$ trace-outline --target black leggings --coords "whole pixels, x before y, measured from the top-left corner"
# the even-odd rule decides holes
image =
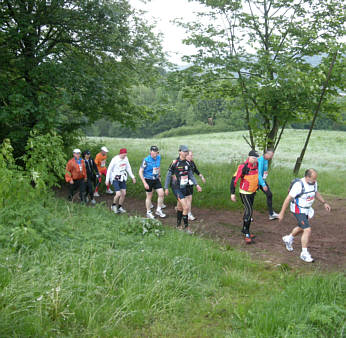
[[[74,182],[73,184],[69,184],[69,200],[72,200],[75,191],[79,189],[79,194],[81,201],[85,201],[85,184],[84,179],[80,179],[78,180],[74,180]]]
[[[240,195],[242,202],[244,206],[243,225],[243,227],[242,232],[245,234],[249,234],[249,232],[251,221],[253,210],[253,206],[255,195],[257,193],[248,194],[244,194],[240,193]]]
[[[272,199],[272,193],[269,186],[266,181],[266,185],[268,189],[267,191],[264,191],[262,186],[260,186],[260,189],[265,193],[267,201],[267,205],[270,216],[271,215],[273,214]]]

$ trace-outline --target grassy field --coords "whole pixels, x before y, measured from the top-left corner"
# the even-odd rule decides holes
[[[291,270],[286,265],[276,266],[251,260],[247,254],[209,240],[189,236],[173,229],[157,227],[143,235],[143,224],[140,220],[112,214],[101,205],[91,208],[59,200],[46,196],[44,202],[37,200],[0,210],[0,337],[7,337],[116,337],[309,337],[342,337],[344,333],[345,313],[345,277],[341,274],[303,273]]]
[[[229,186],[231,178],[238,164],[245,159],[249,148],[241,136],[246,132],[234,132],[230,133],[223,133],[187,136],[178,138],[174,137],[165,139],[142,139],[90,138],[92,140],[106,144],[111,150],[110,157],[115,155],[120,147],[128,147],[129,157],[134,173],[138,178],[138,171],[141,161],[149,152],[150,145],[158,145],[163,159],[161,168],[164,179],[170,161],[176,157],[179,144],[187,144],[194,152],[195,160],[199,169],[207,179],[207,183],[203,186],[204,192],[198,195],[194,202],[195,206],[228,209],[241,208],[240,202],[233,204],[229,201]],[[346,155],[346,132],[314,131],[300,174],[302,177],[306,168],[311,167],[316,168],[319,172],[319,189],[321,193],[333,196],[346,197],[346,186],[344,178],[346,174],[344,159]],[[299,154],[306,135],[306,131],[300,130],[287,130],[278,149],[273,162],[268,181],[274,194],[274,207],[278,211],[287,193],[290,181],[295,177],[292,173],[296,158]],[[135,186],[128,184],[128,191],[130,195],[144,198],[143,188],[141,182]],[[264,210],[266,205],[264,194],[258,193],[256,199],[256,209]],[[175,199],[171,195],[167,200],[173,204]]]

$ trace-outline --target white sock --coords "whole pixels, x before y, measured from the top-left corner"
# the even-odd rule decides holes
[[[290,233],[288,236],[290,241],[293,241],[294,239],[294,235],[293,237]]]
[[[159,207],[157,207],[156,211],[161,211],[161,208]]]
[[[302,248],[302,253],[305,253],[303,254],[308,253],[308,249],[306,248]]]

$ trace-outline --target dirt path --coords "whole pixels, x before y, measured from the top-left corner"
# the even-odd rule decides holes
[[[293,252],[288,252],[282,242],[282,236],[289,233],[296,224],[295,218],[288,213],[281,224],[276,220],[269,221],[267,214],[255,211],[253,216],[254,221],[251,225],[251,230],[257,236],[254,244],[246,245],[240,232],[242,221],[242,211],[217,210],[197,208],[193,207],[193,214],[198,218],[189,224],[196,235],[215,239],[223,243],[247,252],[253,257],[274,265],[281,264],[284,268],[297,267],[302,267],[314,270],[319,269],[331,271],[346,271],[346,200],[339,198],[335,198],[332,200],[328,199],[332,207],[332,212],[328,214],[318,202],[315,203],[315,215],[311,223],[313,231],[309,250],[316,261],[312,264],[303,263],[299,257],[301,247],[300,238],[295,240]],[[124,206],[130,215],[140,215],[145,216],[144,200],[127,197]],[[168,217],[160,220],[166,225],[175,226],[176,218],[176,213],[173,205],[168,205],[164,211]],[[101,197],[96,198],[97,202],[105,202],[110,209],[113,197],[102,193]],[[66,197],[68,192],[64,189],[56,193],[61,197]]]

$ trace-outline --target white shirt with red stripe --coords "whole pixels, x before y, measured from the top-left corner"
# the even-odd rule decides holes
[[[298,196],[302,191],[302,184],[298,181],[294,183],[289,193],[289,194],[294,200],[290,204],[290,208],[291,212],[298,214],[304,214],[309,215],[309,211],[315,199],[315,195],[317,191],[317,182],[313,185],[308,184],[304,178],[300,179],[304,185],[305,193],[300,196]]]
[[[132,172],[132,170],[129,162],[127,156],[123,159],[121,159],[119,155],[116,155],[111,161],[108,167],[106,178],[106,182],[111,182],[111,184],[117,175],[119,181],[126,181],[127,179],[127,172],[133,180],[134,176],[135,177]]]

